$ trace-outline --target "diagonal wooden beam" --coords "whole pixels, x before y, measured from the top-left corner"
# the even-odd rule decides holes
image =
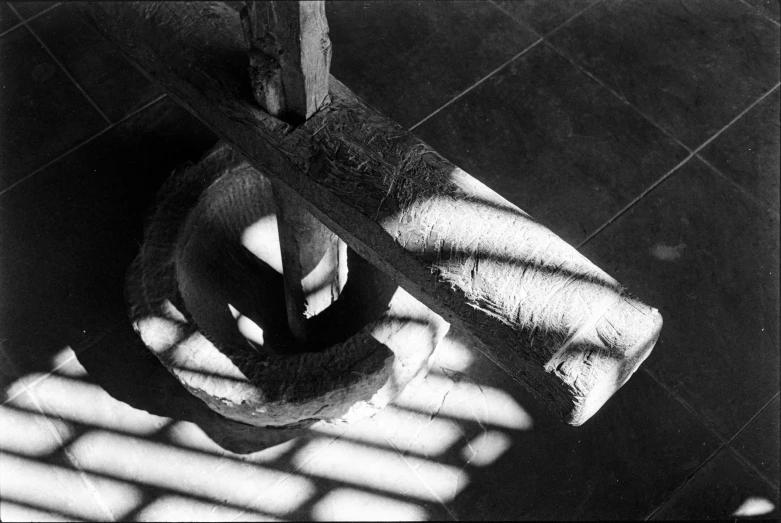
[[[241,152],[253,167],[290,188],[311,213],[342,237],[355,251],[394,278],[406,290],[467,335],[476,347],[572,424],[579,425],[589,418],[631,375],[651,351],[663,323],[658,311],[628,296],[614,280],[561,239],[512,204],[443,158],[415,136],[364,103],[336,79],[330,77],[331,104],[296,128],[262,111],[254,102],[247,71],[247,51],[238,14],[222,3],[183,3],[141,2],[85,4],[80,8],[94,27],[166,88],[171,95]]]

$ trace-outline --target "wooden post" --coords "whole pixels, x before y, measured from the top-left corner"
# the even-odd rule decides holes
[[[242,27],[249,46],[250,74],[255,100],[272,115],[294,124],[301,123],[328,103],[328,85],[331,51],[324,1],[250,1],[241,11]],[[329,265],[323,269],[332,289],[337,290],[331,293],[334,300],[338,293],[339,257],[321,258],[340,250],[339,239],[299,204],[284,186],[272,181],[277,211],[277,220],[282,257],[288,322],[294,337],[299,344],[304,345],[308,338],[306,316],[320,312],[320,307],[307,306],[303,278],[322,261]]]

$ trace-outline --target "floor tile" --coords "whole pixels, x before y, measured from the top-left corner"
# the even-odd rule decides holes
[[[540,0],[500,0],[495,3],[518,21],[534,30],[541,35],[545,35],[583,10],[596,2],[596,0],[568,0],[550,3]]]
[[[54,6],[57,2],[26,1],[25,1],[21,2],[11,2],[11,4],[20,16],[27,19],[38,14],[48,8]]]
[[[781,7],[777,0],[745,0],[745,1],[759,10],[764,14],[777,22],[781,21]]]
[[[105,127],[106,123],[27,29],[20,28],[4,35],[0,41],[0,83],[3,89],[3,96],[0,102],[0,127],[5,130],[0,138],[0,192],[27,174],[68,150]]]
[[[20,393],[0,407],[0,423],[3,427],[0,443],[0,482],[3,492],[3,500],[0,509],[3,521],[21,521],[26,517],[39,516],[44,520],[76,520],[110,520],[110,514],[92,489],[92,485],[68,458],[66,448],[79,434],[78,429],[68,422],[47,417],[40,411],[40,405],[24,385],[17,383]]]
[[[37,517],[43,516],[41,520],[60,521],[111,521],[111,516],[104,509],[80,473],[75,469],[41,460],[24,457],[9,453],[0,452],[0,483],[3,487],[3,498],[0,502],[0,516],[3,521],[23,521],[27,518],[36,517],[27,521],[38,521]]]
[[[701,151],[701,156],[721,172],[729,177],[774,212],[779,213],[779,171],[781,167],[779,163],[779,151],[781,147],[781,119],[779,115],[779,88],[756,105],[723,133]]]
[[[781,415],[778,397],[730,444],[737,450],[778,487],[781,474],[779,467],[779,459],[781,435],[779,429],[779,419]]]
[[[532,43],[537,37],[530,32],[523,30],[506,15],[486,2],[329,2],[326,9],[333,50],[331,73],[371,105],[405,127],[413,125]]]
[[[549,47],[541,45],[531,50],[456,102],[415,129],[415,133],[446,157],[541,222],[570,243],[578,244],[685,156],[684,150]]]
[[[423,460],[402,456],[390,448],[369,446],[340,438],[307,460],[303,460],[294,455],[293,462],[298,468],[297,473],[311,482],[314,487],[311,498],[292,515],[297,519],[327,518],[331,511],[329,507],[337,496],[354,511],[367,499],[375,499],[396,507],[396,511],[416,512],[426,519],[449,519],[438,500],[444,494],[449,494],[455,480],[451,470],[428,468]]]
[[[201,438],[208,439],[196,424],[152,414],[113,396],[96,382],[102,377],[91,372],[96,369],[94,360],[83,353],[66,359],[56,372],[33,383],[23,379],[13,385],[9,393],[13,397],[0,408],[0,419],[6,427],[0,442],[3,451],[19,458],[19,467],[25,470],[38,467],[33,461],[52,461],[67,487],[64,497],[38,507],[70,515],[66,503],[77,502],[79,482],[86,482],[106,511],[120,520],[144,520],[170,511],[171,506],[189,506],[193,515],[211,513],[213,518],[228,519],[256,515],[263,519],[273,519],[294,511],[307,500],[315,489],[312,480],[295,473],[293,453],[308,460],[310,456],[302,447],[313,442],[315,437],[298,443],[292,442],[244,455],[237,455],[210,442],[205,445]],[[139,376],[126,369],[129,379],[135,379],[137,389],[165,387],[165,379],[158,381],[154,375]],[[161,397],[157,402],[174,408],[181,398]],[[261,430],[244,425],[244,432]],[[100,351],[99,346],[85,352]],[[30,499],[22,498],[22,502],[30,504]],[[332,438],[322,438],[325,445]]]
[[[4,339],[3,348],[24,372],[48,370],[49,358],[68,345],[76,351],[91,343],[109,327],[126,316],[123,294],[125,272],[138,250],[145,211],[152,202],[157,189],[174,167],[187,160],[194,160],[216,141],[216,137],[185,111],[166,99],[152,106],[0,196],[0,220],[5,228],[0,243],[1,274],[0,325]]]
[[[129,325],[121,325],[102,341],[79,354],[78,359],[93,383],[109,393],[113,398],[136,409],[177,420],[157,434],[143,437],[129,435],[122,427],[105,434],[107,416],[95,418],[89,423],[100,431],[73,451],[80,462],[91,471],[109,475],[118,475],[125,481],[140,473],[134,464],[144,455],[156,456],[153,460],[167,463],[159,472],[152,464],[132,481],[152,487],[151,495],[133,517],[140,519],[156,518],[179,507],[194,518],[211,511],[219,499],[228,495],[224,489],[238,481],[253,483],[256,494],[251,498],[242,488],[232,494],[226,505],[215,508],[218,518],[236,517],[238,508],[245,505],[249,510],[243,517],[312,519],[331,513],[337,499],[342,514],[359,514],[367,500],[378,498],[400,517],[421,511],[420,506],[429,507],[422,513],[442,516],[447,514],[428,498],[421,500],[392,491],[381,495],[366,487],[363,475],[376,473],[376,465],[370,460],[361,460],[359,456],[379,454],[389,460],[398,471],[412,474],[392,449],[373,450],[376,446],[360,442],[353,443],[346,451],[355,465],[340,478],[330,477],[328,470],[314,466],[332,458],[340,447],[332,442],[343,430],[308,433],[256,428],[221,418],[185,390],[142,345]],[[215,472],[212,476],[191,472],[192,484],[184,492],[180,486],[174,487],[167,470],[183,473],[178,462],[205,467]],[[127,460],[100,456],[90,450],[99,446],[129,456]],[[412,486],[427,496],[431,495],[420,482]],[[126,468],[111,473],[108,468],[121,466]],[[264,481],[274,483],[266,486],[254,482]]]
[[[656,347],[644,365],[705,417],[708,423],[726,438],[730,438],[779,390],[778,313],[779,221],[776,217],[748,198],[697,159],[689,162],[583,248],[584,254],[661,312],[665,323]]]
[[[410,455],[428,461],[427,468],[444,467],[451,475],[458,471],[459,489],[454,498],[445,500],[448,508],[457,518],[482,520],[637,519],[647,515],[678,487],[719,444],[714,436],[643,372],[638,372],[594,417],[581,427],[570,427],[542,407],[522,387],[464,341],[453,355],[440,354],[428,385],[440,394],[440,407],[423,396],[424,405],[415,400],[421,393],[407,394],[402,404],[407,409],[432,413],[432,421],[440,418],[457,423],[464,436],[458,441],[424,457],[412,451]],[[422,439],[433,439],[425,431],[420,431]],[[446,487],[452,485],[453,479],[439,482]],[[349,431],[342,439],[352,437]],[[471,390],[478,394],[462,394]]]
[[[106,40],[100,36],[79,17],[71,6],[64,3],[32,21],[29,26],[44,42],[86,92],[112,121],[116,121],[162,94],[162,90],[138,71]]]
[[[654,515],[654,520],[707,520],[716,519],[720,520],[733,519],[779,519],[778,503],[779,504],[778,490],[772,488],[753,471],[738,459],[729,449],[725,449],[710,462],[679,492]]]
[[[699,146],[779,81],[779,28],[744,3],[733,0],[689,0],[681,2],[651,2],[610,0],[596,5],[552,37],[551,43],[571,56],[645,114],[692,149]]]
[[[0,33],[4,32],[12,27],[16,26],[20,21],[20,20],[16,15],[9,7],[7,2],[0,2]]]

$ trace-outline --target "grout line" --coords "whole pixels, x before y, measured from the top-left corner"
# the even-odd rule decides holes
[[[418,122],[407,129],[412,131],[438,113],[458,100],[472,90],[512,62],[532,49],[542,42],[542,38],[539,38],[531,44],[482,78],[472,85],[438,108]]]
[[[492,0],[489,0],[489,3],[506,15],[519,26],[533,34],[539,38],[520,52],[479,80],[474,84],[466,89],[422,119],[407,129],[412,131],[429,119],[459,99],[512,62],[541,43],[543,39],[549,36],[568,24],[587,10],[600,3],[603,0],[597,0],[591,4],[579,11],[562,23],[541,37],[536,31],[531,28],[524,25],[504,9]]]
[[[98,113],[108,124],[112,123],[108,117],[100,108],[97,104],[88,94],[79,83],[71,74],[64,65],[54,54],[51,50],[29,25],[26,19],[22,23],[45,50],[51,58],[60,68]],[[8,6],[19,16],[14,7],[9,2]]]
[[[78,355],[100,343],[115,329],[127,321],[123,319],[111,323],[100,331],[100,333],[83,345],[76,344],[75,348],[71,345],[65,346],[71,349],[73,355],[64,361],[49,370],[43,375],[28,383],[22,383],[26,390],[22,390],[10,396],[2,402],[2,405],[6,405],[23,394],[34,389],[37,385],[56,373],[59,370],[67,365],[72,361],[78,359]],[[22,379],[21,373],[8,352],[3,349],[1,344],[0,349],[8,361],[14,365],[14,372],[17,376],[16,380]]]
[[[0,190],[0,198],[9,191],[48,167],[60,160],[64,157],[81,147],[87,144],[141,112],[151,106],[155,104],[167,96],[166,94],[163,94],[139,108],[121,118],[90,137],[84,140],[30,173],[4,189]]]
[[[406,458],[406,456],[400,452],[384,433],[383,437],[390,446],[392,448],[396,451],[396,455],[402,460],[404,464],[425,487],[436,500],[437,503],[446,511],[453,521],[459,521],[458,516],[453,511],[435,491],[431,487],[427,481],[421,476],[417,469],[412,466]]]
[[[726,439],[712,426],[710,422],[706,419],[688,402],[676,391],[659,378],[656,374],[646,367],[641,367],[641,370],[674,399],[686,410],[706,427],[711,432],[715,435],[722,445],[726,443]]]
[[[778,218],[781,217],[779,210],[769,207],[763,202],[750,193],[742,186],[736,183],[733,179],[726,175],[719,169],[714,166],[700,154],[696,154],[697,158],[713,170],[726,181],[733,185],[748,199],[752,201]]]
[[[73,468],[77,471],[80,478],[90,493],[95,499],[98,506],[107,518],[107,521],[117,521],[117,517],[106,503],[100,493],[87,475],[86,471],[79,465],[78,461],[67,448],[66,440],[52,422],[49,416],[45,413],[32,390],[29,389],[26,384],[23,384],[25,391],[29,396],[39,414],[47,421],[46,425],[48,429],[57,441],[65,456]]]
[[[732,437],[726,439],[716,433],[717,437],[722,440],[722,444],[702,462],[690,476],[685,480],[663,501],[644,519],[649,520],[657,513],[677,494],[690,484],[701,470],[726,448],[728,448],[737,454],[742,457],[731,445],[736,438],[768,408],[778,397],[780,393],[776,392],[771,399],[764,404]],[[767,478],[761,472],[759,476],[767,482]],[[744,459],[751,467],[755,472],[759,472],[749,463]],[[776,488],[771,482],[770,487]]]
[[[497,9],[512,20],[517,26],[525,30],[530,32],[535,35],[539,38],[544,38],[544,36],[531,27],[524,24],[519,20],[515,17],[503,7],[501,5],[497,4],[495,0],[488,0],[488,3],[495,7]]]
[[[761,471],[747,458],[737,449],[732,444],[734,440],[748,428],[749,424],[759,417],[767,410],[768,410],[775,400],[779,398],[779,392],[776,392],[773,396],[757,413],[753,418],[742,427],[730,441],[729,444],[730,450],[763,479],[774,489],[779,489],[778,478],[775,478],[775,481],[767,476]]]
[[[629,101],[622,93],[618,92],[601,79],[592,73],[565,52],[546,40],[545,44],[563,58],[567,60],[581,72],[586,75],[608,91],[620,101],[631,109],[663,134],[688,151],[691,152],[690,148],[653,119],[640,110],[640,109]]]
[[[24,26],[26,22],[29,22],[41,16],[62,4],[59,2],[48,7],[42,11],[32,16],[25,20],[14,10],[13,11],[16,16],[20,19],[20,22],[5,31],[0,33],[0,37],[2,37],[19,27]]]
[[[738,0],[742,3],[751,9],[754,13],[781,28],[781,23],[775,20],[762,9],[754,6],[750,4],[745,0]]]
[[[695,156],[699,158],[698,153],[713,141],[754,107],[776,90],[781,83],[777,83],[774,87],[758,98],[718,131],[696,148],[690,151],[688,155],[680,162],[659,179],[644,190],[640,195],[635,198],[591,234],[575,248],[579,249],[587,243],[642,199],[650,192],[672,175],[681,167]],[[736,182],[729,180],[734,184]]]
[[[542,35],[542,39],[546,39],[567,25],[576,18],[582,15],[586,11],[603,1],[604,0],[595,0],[590,4],[578,11],[546,33]],[[524,24],[503,7],[495,2],[497,0],[488,0],[490,4],[494,5],[494,6],[516,22],[521,27],[535,34],[540,35],[540,34],[532,28]]]
[[[691,159],[694,155],[689,153],[685,158],[672,168],[659,179],[644,190],[636,197],[592,233],[575,247],[578,251],[581,248],[631,208],[641,200],[649,193],[668,178],[681,167]]]

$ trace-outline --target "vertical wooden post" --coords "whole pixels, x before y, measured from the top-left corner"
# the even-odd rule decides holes
[[[248,2],[241,14],[242,26],[250,48],[250,73],[253,85],[253,94],[260,105],[273,115],[294,124],[303,122],[329,102],[328,85],[331,51],[324,1],[270,1],[266,2]],[[315,218],[296,203],[295,196],[284,186],[272,180],[277,213],[277,219],[285,283],[286,303],[288,322],[295,339],[302,345],[307,341],[306,315],[316,314],[330,303],[306,306],[307,293],[301,281],[317,266],[330,282],[332,300],[336,299],[341,286],[339,280],[339,265],[347,263],[337,255],[342,250],[339,239]]]

